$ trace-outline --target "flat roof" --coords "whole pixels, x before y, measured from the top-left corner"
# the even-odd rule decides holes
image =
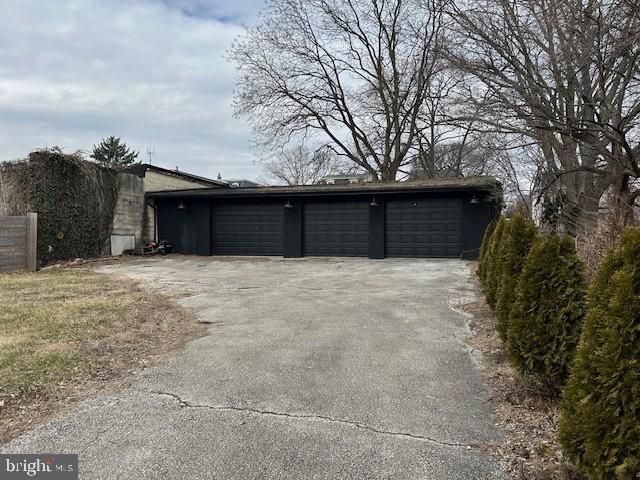
[[[228,189],[212,188],[148,192],[148,198],[235,198],[278,197],[289,196],[324,195],[373,194],[402,193],[451,192],[495,192],[501,188],[500,184],[494,177],[483,177],[449,178],[411,181],[376,183],[331,185],[272,186]]]

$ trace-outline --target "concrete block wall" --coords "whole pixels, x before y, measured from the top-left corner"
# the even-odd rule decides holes
[[[154,203],[148,200],[145,206],[144,230],[143,237],[146,241],[157,240],[156,214],[156,209]]]
[[[118,197],[115,208],[111,234],[112,236],[111,242],[112,254],[120,254],[125,249],[138,247],[144,244],[146,240],[143,227],[145,212],[145,202],[144,179],[134,174],[126,173],[118,173]]]

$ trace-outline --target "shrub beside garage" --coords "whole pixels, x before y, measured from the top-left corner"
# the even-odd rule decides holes
[[[628,229],[620,245],[611,252],[601,266],[587,297],[582,262],[578,258],[572,238],[553,235],[537,235],[532,224],[522,229],[521,218],[515,217],[509,221],[501,217],[493,231],[488,230],[483,241],[487,246],[481,253],[479,275],[488,303],[496,314],[500,335],[505,341],[510,361],[523,376],[543,384],[552,392],[562,394],[562,412],[560,426],[560,442],[567,456],[591,479],[632,480],[640,476],[640,229]],[[514,260],[513,254],[517,247],[522,255],[519,260]]]
[[[623,236],[620,246],[609,254],[600,267],[589,293],[589,308],[571,376],[563,394],[560,425],[560,441],[567,455],[589,478],[600,479],[633,480],[640,472],[640,229],[629,229]]]
[[[501,258],[500,277],[497,287],[495,312],[496,316],[496,327],[503,341],[507,340],[507,334],[511,317],[515,303],[517,287],[527,256],[536,237],[537,229],[532,223],[527,221],[522,214],[518,213],[510,221],[510,227],[507,234],[503,238],[503,249]]]
[[[552,392],[559,392],[566,381],[580,334],[581,324],[586,311],[583,266],[577,255],[573,241],[569,237],[552,235],[541,239],[534,244],[528,255],[517,284],[516,300],[508,322],[507,349],[509,358],[516,369],[525,376],[535,380]]]
[[[496,227],[496,221],[490,222],[485,231],[479,254],[479,261],[477,273],[480,279],[481,283],[484,283],[486,276],[486,264],[483,260],[487,257],[487,253],[491,239],[491,237]]]
[[[500,254],[502,239],[508,226],[508,221],[502,216],[498,221],[494,231],[489,240],[489,246],[487,250],[485,266],[486,265],[485,278],[483,286],[487,302],[491,308],[494,308],[499,275],[499,270],[501,266],[501,256]]]
[[[526,378],[543,385],[550,391],[558,393],[566,380],[579,338],[581,322],[586,312],[583,266],[577,255],[571,238],[554,235],[537,235],[537,228],[518,213],[512,219],[500,218],[493,232],[488,231],[484,240],[489,246],[481,260],[485,274],[483,286],[488,303],[496,315],[496,327],[500,336],[505,342],[511,363]]]

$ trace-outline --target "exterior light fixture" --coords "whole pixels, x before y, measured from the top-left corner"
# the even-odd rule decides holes
[[[290,200],[287,199],[286,203],[284,204],[284,208],[290,209],[294,207],[292,205],[290,201]]]
[[[470,201],[471,204],[479,204],[480,202],[480,201],[476,195],[473,195]]]
[[[187,207],[183,201],[182,201],[179,203],[177,208],[180,210],[186,210],[187,208]]]
[[[378,207],[379,205],[376,201],[375,197],[373,197],[372,200],[369,205],[372,207]]]

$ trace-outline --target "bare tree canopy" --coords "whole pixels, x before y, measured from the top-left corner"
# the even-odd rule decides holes
[[[525,136],[537,143],[543,154],[546,185],[564,190],[571,209],[570,228],[576,233],[581,230],[591,231],[596,220],[599,203],[605,191],[613,187],[626,204],[631,206],[640,192],[632,188],[632,183],[639,177],[640,121],[640,21],[633,0],[479,0],[459,3],[452,17],[457,23],[457,39],[452,48],[454,63],[477,82],[467,99],[469,107],[476,112],[480,105],[480,118],[489,129],[505,134]]]
[[[288,185],[306,185],[315,184],[328,175],[344,171],[349,169],[349,165],[345,165],[345,162],[338,160],[334,154],[327,149],[312,151],[303,145],[298,145],[284,151],[265,161],[264,166],[267,173],[273,178]]]
[[[444,67],[440,53],[444,39],[443,16],[444,0],[271,0],[267,5],[260,25],[249,30],[247,37],[232,48],[231,56],[237,63],[239,75],[235,107],[238,115],[248,118],[264,145],[283,147],[292,137],[303,136],[329,148],[337,155],[349,160],[381,181],[394,180],[399,169],[408,163],[418,148],[421,130],[425,127],[421,112],[432,82]]]
[[[472,141],[450,141],[435,144],[430,155],[416,156],[415,161],[409,173],[409,178],[465,177],[472,176],[483,176],[495,172],[500,150],[497,146],[482,143],[479,136]]]
[[[559,217],[569,234],[586,236],[596,228],[603,201],[624,211],[623,222],[631,221],[640,189],[640,11],[637,0],[269,0],[260,25],[249,30],[247,36],[231,50],[239,72],[235,111],[250,120],[261,145],[280,150],[293,141],[325,148],[381,181],[397,180],[398,175],[421,176],[496,174],[521,202],[532,197],[562,199]]]

